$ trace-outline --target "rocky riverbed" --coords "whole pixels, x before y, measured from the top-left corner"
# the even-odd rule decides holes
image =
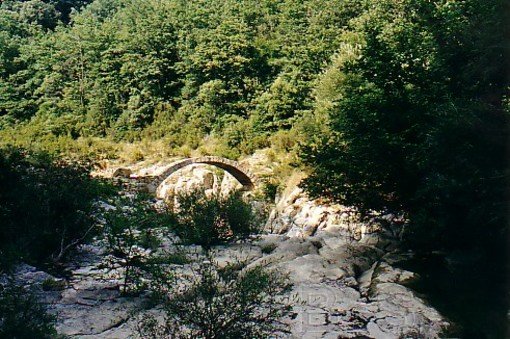
[[[433,338],[438,336],[442,328],[447,324],[440,314],[404,285],[416,277],[414,273],[396,268],[391,265],[403,258],[400,254],[384,253],[377,248],[346,240],[331,233],[307,238],[291,237],[283,235],[263,235],[250,241],[216,248],[215,258],[219,264],[242,258],[250,261],[252,265],[263,265],[287,272],[293,285],[292,293],[295,304],[291,319],[286,319],[290,332],[288,337],[299,338],[391,338],[408,337]],[[70,269],[70,277],[66,284],[48,288],[45,284],[51,276],[26,265],[19,268],[18,278],[34,286],[40,296],[59,317],[58,330],[62,334],[78,338],[121,338],[136,337],[136,311],[140,310],[144,297],[121,297],[119,290],[121,283],[119,271],[103,269],[101,248],[97,246],[84,246]]]
[[[435,338],[448,326],[448,322],[405,284],[420,278],[414,273],[397,268],[397,264],[411,254],[397,252],[398,234],[404,224],[403,219],[393,215],[376,215],[371,219],[362,221],[352,208],[309,199],[299,187],[288,187],[278,199],[267,220],[262,234],[253,236],[248,240],[213,248],[214,260],[220,265],[242,258],[250,266],[261,265],[287,274],[293,286],[289,296],[293,303],[291,316],[281,320],[289,327],[287,333],[278,333],[279,337],[298,338]],[[82,247],[65,269],[68,273],[67,279],[58,279],[27,265],[21,265],[16,273],[17,279],[34,288],[40,297],[58,317],[58,333],[75,338],[135,338],[139,312],[146,312],[142,306],[147,296],[127,297],[120,295],[121,268],[106,268],[104,264],[105,253],[100,242]],[[199,185],[211,190],[227,190],[235,186],[231,178],[219,176],[216,170],[198,165],[194,165],[156,190],[162,199],[170,199],[177,191]],[[203,250],[198,246],[189,246],[186,250],[201,261]]]

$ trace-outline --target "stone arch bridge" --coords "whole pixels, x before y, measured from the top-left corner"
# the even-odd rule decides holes
[[[222,169],[234,176],[243,186],[244,191],[253,189],[256,178],[246,167],[235,161],[220,157],[214,156],[201,156],[203,157],[188,158],[179,160],[173,163],[160,174],[154,177],[152,182],[156,188],[172,174],[182,168],[194,164],[208,164]]]

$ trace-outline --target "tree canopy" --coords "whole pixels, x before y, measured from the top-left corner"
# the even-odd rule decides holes
[[[413,240],[424,246],[440,247],[453,245],[468,248],[484,241],[492,242],[505,241],[508,182],[508,141],[509,127],[507,62],[508,48],[504,27],[508,6],[502,1],[409,1],[365,1],[363,14],[351,20],[343,35],[343,45],[318,81],[314,110],[319,115],[327,117],[329,132],[316,136],[316,140],[304,145],[304,159],[314,170],[305,183],[312,194],[328,196],[341,202],[355,204],[364,209],[404,209],[411,215]]]

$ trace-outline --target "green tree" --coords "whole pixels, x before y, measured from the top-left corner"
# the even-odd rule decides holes
[[[21,260],[33,264],[39,264],[50,261],[61,262],[76,246],[85,242],[96,232],[93,214],[95,200],[112,192],[109,186],[90,178],[86,164],[72,163],[53,159],[47,155],[3,148],[0,152],[0,184],[2,188],[0,194],[0,269],[7,269]]]
[[[175,216],[175,223],[171,228],[180,237],[183,242],[201,245],[207,248],[238,237],[247,237],[249,234],[257,231],[257,218],[251,206],[248,202],[244,201],[240,192],[235,192],[230,195],[225,197],[218,195],[213,195],[209,196],[203,191],[198,190],[180,194],[177,198],[177,205],[174,212]]]
[[[278,322],[283,316],[290,314],[290,309],[282,299],[283,295],[289,291],[290,284],[285,278],[276,272],[267,270],[260,266],[242,270],[236,270],[237,266],[243,263],[233,263],[221,268],[212,260],[199,263],[192,268],[193,273],[191,279],[177,279],[157,285],[153,291],[159,296],[162,303],[165,318],[161,321],[149,314],[144,315],[138,325],[140,335],[145,338],[201,338],[205,339],[220,338],[266,338],[276,331],[285,329],[284,325]]]
[[[504,35],[494,28],[501,26],[506,8],[502,2],[410,1],[399,2],[390,0],[374,3],[365,1],[363,14],[351,20],[343,35],[344,45],[317,87],[316,111],[325,114],[330,130],[326,135],[315,137],[304,149],[304,160],[314,171],[304,184],[313,195],[321,195],[366,209],[405,209],[411,217],[410,239],[419,247],[468,247],[501,241],[505,226],[505,199],[507,168],[505,157],[508,134],[508,113],[502,105],[503,94],[509,83],[504,77]]]
[[[106,241],[106,247],[110,255],[107,259],[107,264],[113,268],[121,266],[123,270],[123,283],[122,290],[123,294],[132,293],[138,293],[147,288],[147,279],[153,278],[162,272],[157,266],[163,264],[166,253],[158,250],[162,238],[169,235],[162,232],[174,222],[170,214],[156,212],[152,207],[144,195],[134,197],[118,199],[113,207],[103,213],[104,221],[103,234]],[[166,271],[164,275],[170,275]]]
[[[179,64],[179,72],[184,76],[184,87],[182,91],[183,102],[181,108],[191,120],[199,120],[204,127],[204,132],[208,133],[215,129],[219,130],[231,121],[232,116],[246,117],[252,104],[251,99],[259,88],[261,73],[265,68],[264,61],[253,44],[253,33],[248,25],[238,18],[226,16],[216,27],[207,26],[203,28],[197,27],[190,28],[181,44],[185,47],[180,50],[182,60]],[[225,4],[224,9],[228,14],[228,8]]]
[[[0,287],[0,337],[3,338],[54,338],[57,334],[55,327],[56,317],[47,313],[45,307],[38,301],[36,296],[31,292],[20,286],[15,285],[12,281]]]

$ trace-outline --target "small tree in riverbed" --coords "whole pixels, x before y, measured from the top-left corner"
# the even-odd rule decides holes
[[[193,269],[193,275],[190,281],[173,281],[171,287],[167,284],[160,284],[154,292],[161,296],[164,313],[164,321],[158,321],[153,315],[145,314],[139,323],[138,329],[141,336],[145,338],[204,338],[208,339],[219,338],[266,338],[277,330],[285,330],[278,320],[290,311],[289,306],[284,303],[282,296],[290,286],[285,278],[273,271],[269,271],[259,266],[244,270],[239,270],[239,263],[234,263],[221,268],[212,261],[204,261]]]
[[[108,183],[90,177],[90,164],[70,161],[58,160],[48,154],[12,148],[1,148],[0,153],[0,270],[8,269],[21,260],[35,265],[50,261],[56,263],[63,261],[67,255],[79,245],[89,240],[96,230],[92,215],[95,209],[95,201],[112,193],[113,189]]]
[[[160,246],[161,240],[157,233],[170,222],[170,214],[158,213],[152,209],[148,201],[142,197],[136,197],[132,199],[127,198],[118,200],[115,208],[105,213],[104,237],[110,254],[108,258],[108,264],[111,268],[119,265],[124,269],[123,276],[123,282],[122,293],[136,293],[145,288],[143,280],[153,274],[157,274],[157,266],[164,256],[163,252],[156,254],[155,250]]]

